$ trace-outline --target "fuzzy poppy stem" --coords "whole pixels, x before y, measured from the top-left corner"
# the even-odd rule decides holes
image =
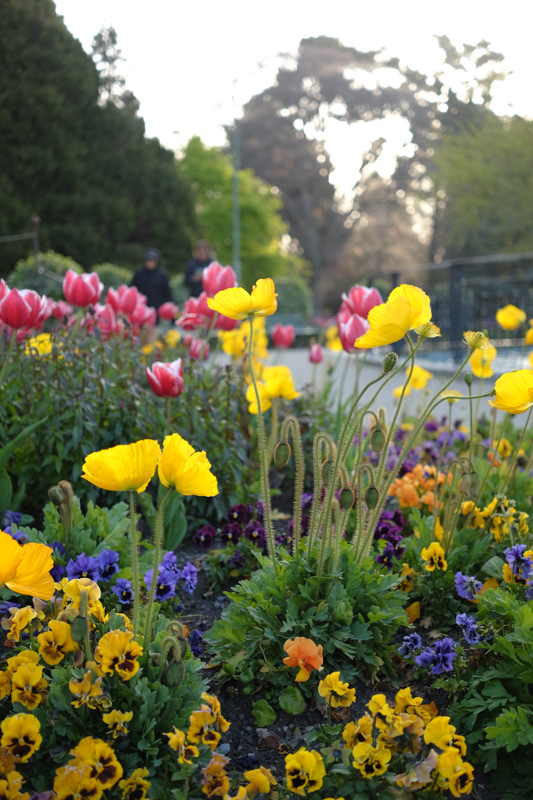
[[[164,507],[169,496],[174,487],[168,487],[160,502],[155,523],[154,530],[153,572],[146,614],[144,634],[144,647],[146,648],[148,644],[151,631],[151,621],[156,587],[157,583],[158,569],[161,558],[162,543],[164,527]]]
[[[264,525],[267,538],[268,555],[277,572],[277,561],[275,549],[275,540],[271,517],[271,507],[269,477],[265,438],[265,428],[261,408],[260,399],[255,377],[252,358],[253,328],[253,316],[249,316],[249,321],[250,329],[248,355],[249,367],[257,403],[257,432],[260,463],[260,469],[261,487],[264,505]]]
[[[135,501],[133,491],[129,491],[130,503],[130,562],[132,573],[134,593],[133,604],[133,633],[135,638],[138,632],[139,616],[139,597],[140,593],[139,572],[138,560],[137,539],[137,532],[135,522]]]

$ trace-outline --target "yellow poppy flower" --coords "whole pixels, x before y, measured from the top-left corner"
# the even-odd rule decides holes
[[[403,338],[408,331],[431,321],[431,312],[430,299],[419,287],[403,284],[394,289],[390,294],[386,303],[376,306],[369,312],[368,319],[370,330],[356,340],[355,347],[362,349],[381,346],[393,343]]]
[[[505,330],[516,330],[520,325],[524,323],[526,319],[526,313],[512,304],[508,304],[508,305],[500,309],[496,313],[496,322]]]
[[[253,288],[251,294],[241,287],[228,288],[217,293],[214,298],[207,298],[207,303],[209,308],[235,320],[241,320],[251,317],[261,317],[273,315],[277,308],[277,302],[274,283],[270,277],[265,279],[259,279]]]
[[[188,496],[192,495],[210,497],[218,494],[218,487],[216,478],[210,471],[211,465],[204,451],[196,452],[192,446],[176,433],[165,438],[162,453],[158,467],[158,475],[163,485],[167,487],[173,486],[179,493]]]
[[[504,374],[495,382],[495,399],[488,402],[492,407],[506,411],[511,414],[521,414],[533,406],[533,370],[529,369],[524,369]]]
[[[491,346],[485,349],[476,349],[472,355],[469,362],[469,366],[475,376],[479,378],[483,378],[492,377],[493,373],[491,366],[493,361],[496,357],[497,351],[495,347]]]
[[[21,545],[5,532],[0,531],[0,551],[2,555],[0,562],[0,586],[5,585],[13,592],[20,594],[33,596],[46,601],[50,600],[54,592],[54,582],[50,572],[54,565],[52,557],[52,548],[40,543],[29,543]]]
[[[134,490],[140,493],[144,491],[155,472],[161,451],[158,441],[146,439],[127,445],[121,445],[89,454],[84,461],[82,478],[102,489],[112,491],[130,491]]]

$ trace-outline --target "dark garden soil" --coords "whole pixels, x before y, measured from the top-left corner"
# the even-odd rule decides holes
[[[262,765],[272,770],[277,780],[282,780],[285,773],[285,755],[305,745],[306,733],[328,722],[320,708],[308,706],[304,713],[296,716],[277,710],[276,721],[266,729],[257,727],[252,712],[252,704],[265,696],[262,690],[250,695],[244,695],[242,683],[229,682],[219,687],[212,679],[211,672],[207,666],[201,673],[210,684],[210,691],[218,696],[224,717],[232,723],[222,741],[227,743],[225,755],[230,759],[230,768],[243,771]],[[176,551],[179,567],[190,561],[198,567],[198,584],[194,593],[183,598],[183,620],[191,629],[208,630],[230,602],[222,590],[211,586],[202,566],[206,551],[187,541]],[[340,709],[333,721],[346,723],[363,715],[366,710],[366,704],[374,693],[382,692],[392,699],[399,688],[386,679],[374,685],[357,682],[356,687],[356,701],[350,709]],[[490,776],[484,775],[482,767],[476,769],[474,788],[470,796],[476,800],[498,800],[502,797],[490,784]],[[413,692],[424,697],[425,702],[434,701],[441,715],[446,713],[445,693],[433,690],[429,692],[428,687],[410,682]]]

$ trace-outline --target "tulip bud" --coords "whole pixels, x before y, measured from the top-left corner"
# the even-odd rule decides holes
[[[396,365],[398,358],[398,354],[394,352],[388,353],[383,362],[383,372],[386,374],[392,371]]]
[[[346,511],[352,508],[354,504],[355,500],[355,494],[350,488],[346,487],[340,490],[339,497],[339,503],[342,509]]]
[[[372,432],[370,436],[370,443],[373,450],[380,453],[384,446],[385,442],[385,435],[381,428],[375,428]]]
[[[291,455],[291,449],[289,444],[284,442],[278,442],[274,451],[274,461],[277,467],[285,467],[289,460]]]
[[[470,373],[465,373],[464,378],[464,380],[467,385],[468,386],[472,386],[473,380],[473,375]]]
[[[374,486],[370,486],[365,493],[365,503],[369,509],[375,509],[379,501],[379,492]]]

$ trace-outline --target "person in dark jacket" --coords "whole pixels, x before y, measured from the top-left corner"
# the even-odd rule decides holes
[[[188,263],[185,271],[184,282],[188,288],[192,297],[197,297],[203,292],[202,279],[203,270],[213,261],[213,255],[209,241],[201,240],[197,242],[192,258]]]
[[[147,306],[155,308],[157,310],[162,304],[173,300],[171,291],[167,275],[161,270],[160,265],[161,256],[158,250],[154,249],[150,249],[144,254],[143,265],[141,269],[136,271],[130,285],[136,287],[147,299]]]

